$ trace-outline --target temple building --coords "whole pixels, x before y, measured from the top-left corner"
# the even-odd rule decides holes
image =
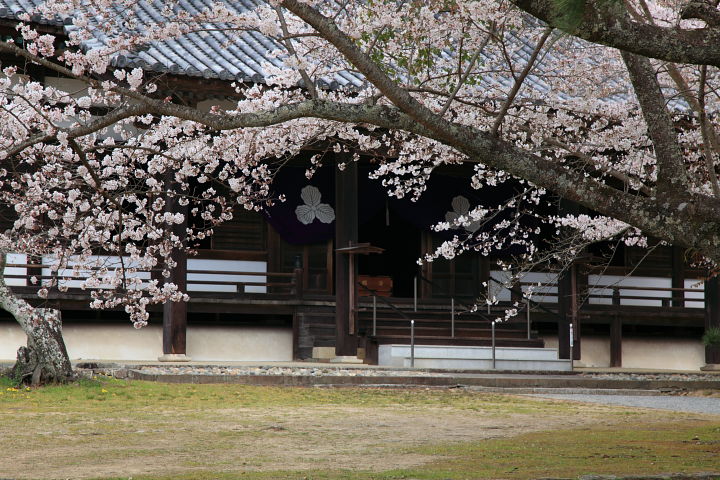
[[[378,181],[368,178],[375,165],[368,159],[352,162],[350,153],[325,153],[322,166],[309,180],[305,174],[312,150],[281,167],[272,190],[287,199],[257,213],[236,207],[233,219],[216,228],[214,235],[200,243],[194,256],[180,254],[170,279],[191,295],[188,303],[169,303],[152,310],[149,326],[133,330],[123,312],[90,309],[87,293],[71,286],[67,292],[52,291],[44,304],[63,310],[65,339],[71,359],[239,361],[354,360],[391,365],[409,365],[409,347],[414,344],[414,367],[488,368],[490,357],[474,358],[496,348],[491,365],[499,369],[534,370],[531,350],[543,351],[550,369],[562,370],[578,366],[693,369],[720,362],[718,349],[704,348],[700,339],[706,327],[720,324],[720,289],[716,279],[706,280],[707,272],[691,268],[682,248],[669,246],[648,250],[620,246],[609,256],[605,245],[594,246],[563,274],[529,270],[520,281],[508,286],[507,275],[497,264],[515,252],[501,250],[488,257],[471,250],[451,260],[440,259],[419,265],[417,260],[434,250],[454,232],[435,232],[432,225],[513,194],[511,183],[492,189],[473,190],[470,185],[471,165],[443,166],[432,176],[427,190],[417,202],[389,197]],[[258,32],[249,32],[226,48],[220,42],[199,36],[190,43],[172,41],[153,45],[131,58],[118,59],[118,67],[140,66],[157,78],[160,93],[202,109],[238,98],[230,82],[261,82],[263,77],[262,65],[271,46]],[[11,255],[4,276],[16,292],[31,300],[38,288],[30,285],[29,276],[51,277],[51,258],[31,259],[21,253]],[[0,315],[0,359],[13,359],[25,336],[6,312]],[[5,39],[16,37],[17,16],[33,2],[0,1],[0,32]],[[24,74],[70,92],[85,86],[30,64]],[[45,30],[62,38],[73,27],[59,20],[35,19]],[[522,294],[538,282],[542,285],[528,302]],[[510,307],[518,310],[507,321],[496,322]],[[353,83],[358,78],[344,73],[335,81]],[[16,58],[1,55],[2,66],[19,63]],[[495,296],[500,302],[488,308],[484,299]],[[457,348],[457,355],[447,353],[450,347]]]

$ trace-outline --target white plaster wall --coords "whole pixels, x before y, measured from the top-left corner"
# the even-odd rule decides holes
[[[638,338],[624,337],[622,341],[622,368],[683,370],[696,370],[705,365],[704,356],[704,348],[700,340],[684,339]],[[592,367],[610,367],[610,338],[597,336],[582,336],[581,360],[575,362],[577,366]],[[544,337],[546,348],[557,348],[557,337]]]
[[[188,328],[187,339],[187,353],[193,360],[242,361],[292,361],[292,329],[286,328],[242,327],[235,328],[227,327],[203,327],[195,326]]]
[[[627,368],[648,368],[644,365],[656,366],[660,368],[683,370],[695,370],[705,365],[704,356],[704,347],[700,340],[682,339],[627,339],[623,339],[622,358],[623,366]]]
[[[285,328],[190,326],[187,333],[187,353],[194,361],[292,361],[292,329]],[[112,324],[108,325],[88,324],[65,324],[64,329],[64,336],[70,359],[125,360],[155,361],[162,353],[162,327],[153,325],[140,329],[135,329],[129,324]],[[14,360],[18,346],[25,345],[25,336],[17,324],[2,322],[0,326],[0,360]]]
[[[26,338],[20,327],[16,323],[8,322],[0,322],[0,360],[15,360],[17,349],[26,343]]]

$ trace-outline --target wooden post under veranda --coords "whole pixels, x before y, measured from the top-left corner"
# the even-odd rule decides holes
[[[720,328],[720,282],[717,276],[706,280],[704,286],[705,292],[705,331],[713,327]],[[716,369],[716,366],[720,366],[720,346],[705,346],[705,362],[709,369]]]
[[[178,302],[167,301],[163,306],[163,355],[159,357],[159,361],[189,361],[191,357],[187,357],[186,344],[187,320],[187,303],[182,301]],[[170,271],[170,277],[165,281],[175,284],[179,290],[185,292],[187,288],[187,250],[180,248],[174,248],[171,257],[176,264]],[[172,233],[187,242],[188,210],[187,206],[180,205],[179,197],[174,195],[168,195],[166,202],[166,207],[170,212],[183,214],[184,222],[172,225]],[[166,178],[166,185],[172,185],[172,179]]]
[[[340,248],[348,247],[358,242],[358,169],[350,154],[342,153],[336,155],[337,162],[346,164],[343,171],[336,167],[335,176],[335,195],[336,205],[335,212],[336,216],[335,223],[335,297],[336,301],[335,324],[335,348],[337,357],[357,356],[357,337],[350,327],[351,307],[351,300],[357,287],[350,276],[352,272],[350,263],[355,261],[355,255],[349,255],[336,251]]]

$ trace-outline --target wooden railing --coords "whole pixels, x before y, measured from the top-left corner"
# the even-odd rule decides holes
[[[302,288],[302,270],[298,269],[291,273],[283,272],[255,272],[233,271],[201,270],[189,270],[187,272],[188,291],[198,290],[190,287],[195,286],[230,287],[232,293],[287,293],[301,296]],[[201,275],[204,278],[193,278]],[[224,291],[223,288],[215,291]],[[237,277],[252,277],[250,278],[239,278]]]
[[[303,269],[296,269],[292,272],[256,272],[248,271],[187,269],[187,289],[191,294],[195,292],[220,293],[241,295],[246,294],[277,294],[303,297]],[[75,271],[70,267],[63,269],[59,272],[48,274],[53,265],[8,263],[3,277],[11,288],[27,288],[38,289],[43,284],[65,285],[69,291],[77,292],[81,290],[81,284],[92,276],[87,272],[100,270],[101,269],[84,267]],[[133,272],[130,276],[142,280],[141,288],[146,287],[149,280],[154,277],[153,272],[160,278],[160,270],[152,272],[146,271]],[[103,288],[101,275],[100,278],[101,285],[97,287],[86,286],[83,290],[89,290]],[[112,274],[113,268],[107,270]]]
[[[612,284],[589,284],[586,289],[577,292],[579,299],[585,306],[602,305],[629,306],[661,307],[665,308],[670,307],[703,308],[704,288],[682,288],[626,285]],[[547,284],[538,288],[535,282],[519,282],[515,284],[525,292],[531,287],[536,289],[535,297],[542,303],[557,303],[557,300],[548,302],[548,298],[556,299],[558,294],[556,284]]]

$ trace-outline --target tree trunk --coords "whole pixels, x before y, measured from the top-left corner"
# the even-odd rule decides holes
[[[27,345],[18,349],[16,363],[12,370],[12,375],[17,381],[28,384],[37,385],[42,383],[67,382],[73,378],[73,371],[62,335],[61,315],[60,310],[34,307],[22,299],[17,297],[5,283],[4,277],[0,274],[0,307],[12,314],[27,335]],[[0,273],[4,271],[6,260],[6,254],[0,254]]]
[[[35,385],[43,383],[63,383],[73,379],[73,371],[62,335],[61,320],[61,312],[55,309],[37,308],[32,307],[26,318],[18,319],[27,335],[27,345],[18,349],[16,363],[12,371],[12,376],[19,382]]]

